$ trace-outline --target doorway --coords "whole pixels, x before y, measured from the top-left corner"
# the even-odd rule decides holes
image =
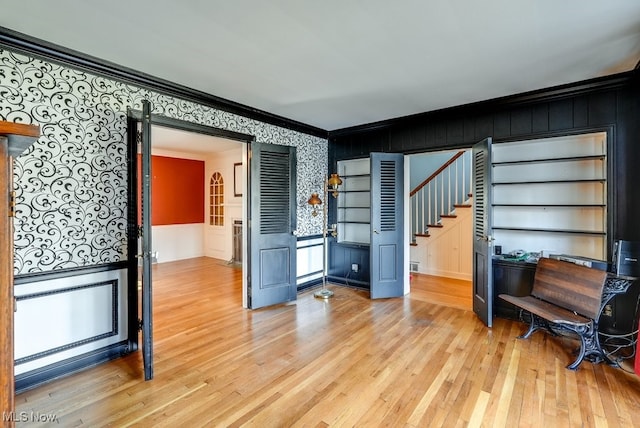
[[[243,239],[242,227],[245,208],[243,186],[243,158],[246,144],[238,141],[161,126],[152,125],[151,141],[154,182],[152,211],[154,220],[152,224],[153,236],[153,251],[158,263],[181,260],[196,257],[211,257],[240,267],[243,257],[237,252],[247,246],[242,242],[238,242],[238,238]],[[172,212],[172,216],[158,215],[157,210],[167,210]],[[189,181],[188,177],[197,177],[197,182]]]
[[[460,149],[408,155],[410,172],[410,187],[406,195],[411,213],[411,224],[410,269],[413,274],[421,274],[461,281],[470,281],[472,277],[472,207],[473,202],[471,193],[471,154],[469,149]]]
[[[196,195],[188,189],[192,186],[176,179],[186,175],[192,176],[193,159],[185,159],[199,156],[206,158],[226,143],[241,147],[241,164],[246,165],[247,143],[253,142],[253,136],[219,129],[158,115],[150,114],[150,102],[143,102],[143,111],[128,111],[128,157],[130,161],[128,184],[129,191],[128,276],[128,347],[132,352],[138,349],[139,329],[142,333],[142,348],[145,359],[145,379],[153,378],[152,369],[152,263],[164,261],[175,260],[205,255],[203,245],[205,208],[205,180],[204,161],[200,161],[200,177],[195,179]],[[167,161],[165,167],[167,194],[174,199],[168,203],[169,220],[159,221],[151,216],[154,212],[151,202],[153,188],[150,184],[157,178],[151,167],[153,150],[158,159]],[[161,246],[153,245],[153,234],[160,235],[156,240]],[[241,216],[245,215],[243,211],[242,197],[239,206]],[[243,285],[245,289],[247,274],[243,272]],[[173,211],[181,211],[176,222]],[[160,228],[152,229],[154,221]],[[233,165],[228,173],[233,177]],[[153,129],[160,137],[153,137]],[[183,205],[189,205],[189,209],[185,210]],[[187,140],[198,140],[192,144]],[[140,267],[139,260],[144,261]]]

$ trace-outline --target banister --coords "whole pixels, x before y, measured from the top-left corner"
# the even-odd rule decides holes
[[[426,179],[414,189],[410,193],[410,197],[417,193],[421,189],[431,181],[450,165],[457,159],[463,155],[466,151],[459,151],[450,159],[445,163]]]

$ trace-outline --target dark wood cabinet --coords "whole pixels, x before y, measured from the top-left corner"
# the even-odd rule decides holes
[[[494,307],[494,314],[500,317],[512,319],[519,319],[519,310],[513,305],[499,298],[498,294],[507,294],[515,296],[526,296],[531,293],[534,277],[536,264],[532,263],[513,261],[501,259],[493,259]]]
[[[368,290],[370,287],[370,259],[369,254],[370,248],[368,244],[360,243],[337,242],[335,238],[328,239],[329,251],[328,276],[329,281],[335,282]],[[352,269],[352,265],[357,265],[357,272]]]

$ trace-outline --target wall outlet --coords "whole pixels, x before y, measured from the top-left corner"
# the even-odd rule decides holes
[[[359,268],[359,265],[355,263],[354,262],[351,266],[351,270],[354,272],[358,272]]]

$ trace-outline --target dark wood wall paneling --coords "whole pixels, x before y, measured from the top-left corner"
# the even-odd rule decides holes
[[[336,161],[364,157],[373,151],[411,153],[418,153],[471,147],[476,142],[489,136],[496,142],[545,137],[595,130],[611,130],[610,155],[612,159],[609,185],[610,201],[610,239],[640,240],[640,192],[638,186],[640,176],[640,69],[627,73],[501,99],[493,100],[366,125],[334,131],[329,133],[329,170],[336,170]]]
[[[610,131],[608,192],[609,198],[608,227],[610,232],[608,238],[609,249],[615,239],[640,240],[640,68],[628,73],[535,92],[498,100],[494,100],[367,125],[329,132],[329,170],[336,170],[336,161],[368,156],[372,151],[411,153],[467,148],[489,135],[497,142],[553,136],[596,130]],[[613,315],[600,321],[604,328],[626,332],[633,330],[633,316],[640,291],[640,281],[636,283],[624,297],[612,300]],[[335,213],[329,212],[330,221],[334,223]],[[347,269],[345,266],[333,266],[333,270]]]

